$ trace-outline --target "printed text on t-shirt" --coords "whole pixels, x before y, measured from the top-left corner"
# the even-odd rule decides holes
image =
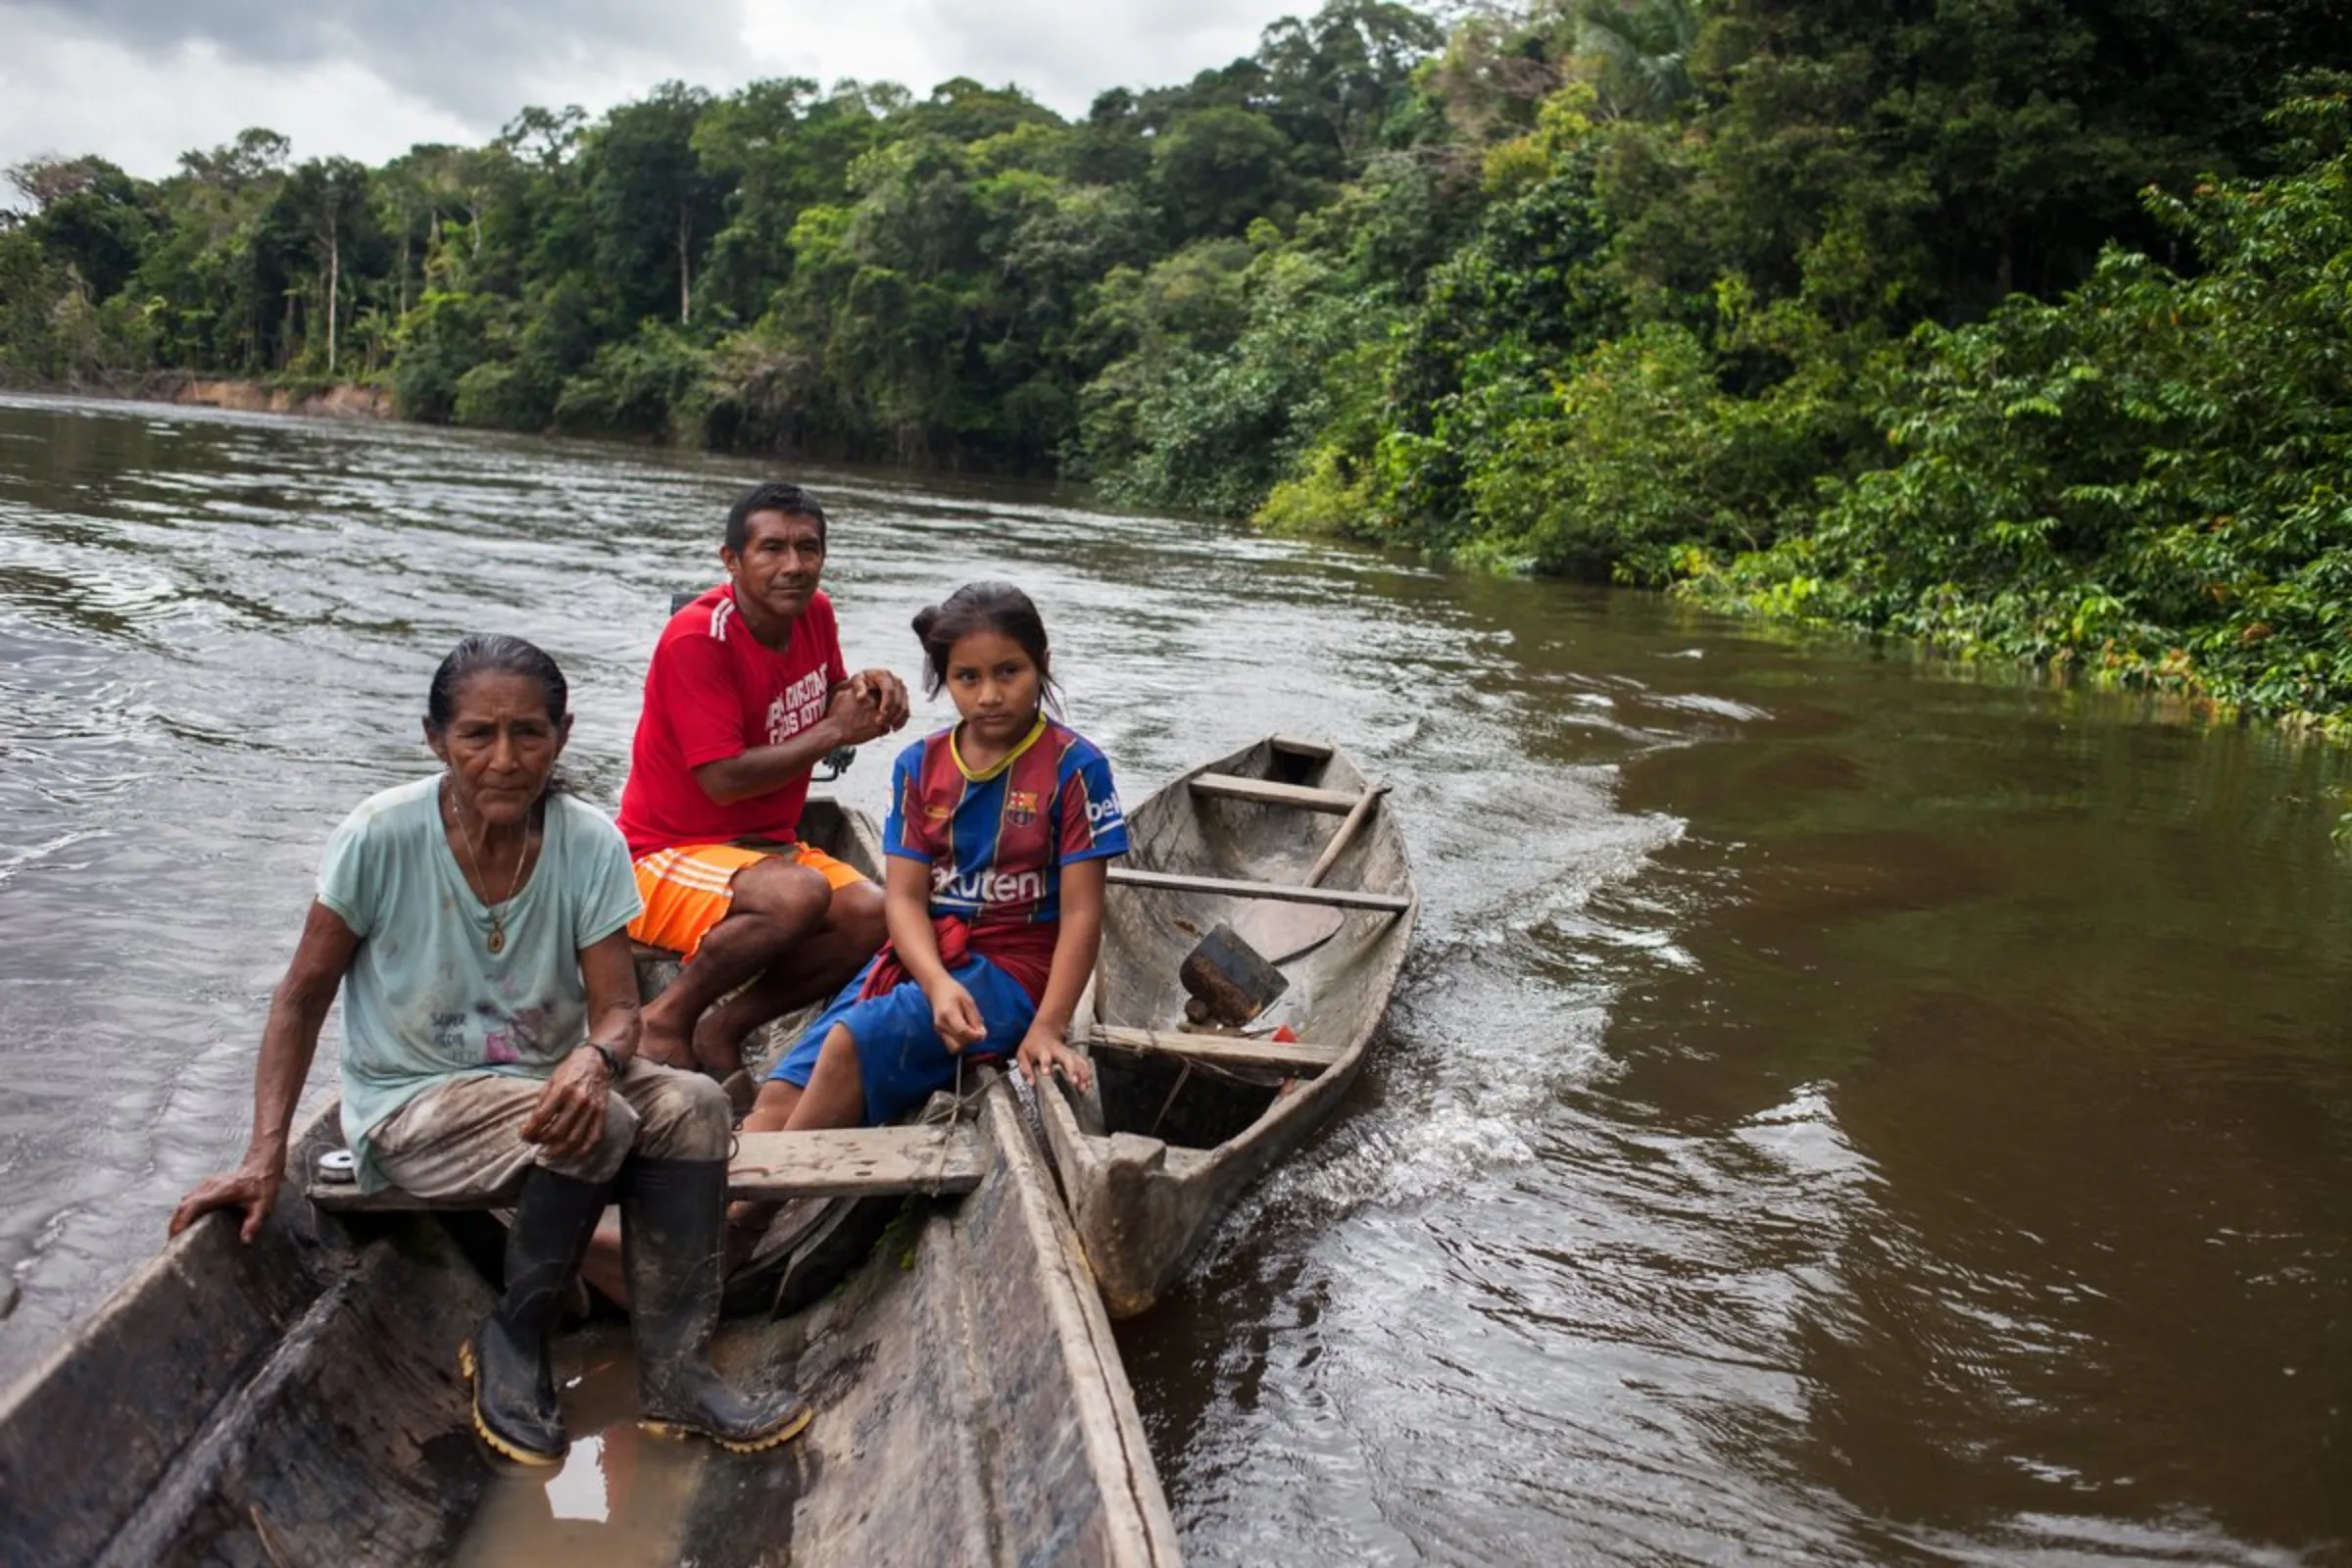
[[[828,665],[821,664],[788,686],[785,692],[771,701],[766,717],[766,745],[776,745],[790,738],[821,717],[825,707],[825,696],[830,685]]]
[[[1043,901],[1046,894],[1046,882],[1042,871],[1028,870],[1015,873],[987,868],[961,873],[952,864],[936,864],[932,870],[932,895],[940,900],[986,905]]]

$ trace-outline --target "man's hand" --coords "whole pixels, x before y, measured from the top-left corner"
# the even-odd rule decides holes
[[[250,1152],[236,1170],[207,1178],[184,1197],[171,1217],[168,1234],[175,1237],[207,1213],[217,1209],[239,1209],[244,1214],[238,1228],[240,1242],[251,1244],[273,1207],[280,1181],[279,1161],[261,1158]]]
[[[885,722],[883,706],[865,676],[859,674],[835,689],[829,702],[825,717],[838,731],[840,745],[855,746],[877,739],[895,727]]]
[[[877,704],[885,732],[895,731],[904,726],[910,713],[909,696],[904,683],[888,668],[875,667],[860,671],[851,678],[850,686],[862,686]]]
[[[925,993],[931,1004],[935,1029],[951,1054],[957,1054],[985,1038],[986,1030],[977,1005],[965,988],[952,978],[941,980],[937,990]]]
[[[601,1055],[584,1046],[575,1050],[557,1069],[518,1134],[522,1141],[539,1145],[556,1160],[574,1160],[592,1152],[603,1138],[611,1082]]]

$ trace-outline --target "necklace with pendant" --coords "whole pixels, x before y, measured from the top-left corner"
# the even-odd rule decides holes
[[[526,824],[521,845],[505,896],[488,906],[489,928],[485,946],[492,956],[501,954],[506,944],[502,908],[517,892],[524,863],[528,857],[528,829]],[[490,887],[488,880],[481,872],[469,835],[466,829],[449,787],[448,777],[444,775],[442,793],[466,855],[468,869],[486,897]]]

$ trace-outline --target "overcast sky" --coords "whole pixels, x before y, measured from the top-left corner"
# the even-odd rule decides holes
[[[289,136],[297,159],[337,153],[378,163],[419,141],[484,142],[524,104],[581,104],[596,114],[672,76],[721,92],[767,74],[897,80],[923,94],[938,81],[963,74],[995,86],[1013,81],[1064,115],[1079,113],[1104,87],[1170,84],[1252,50],[1262,26],[1280,16],[1312,12],[1314,0],[0,0],[0,167],[40,153],[96,153],[150,178],[173,172],[180,151],[217,146],[256,123]]]

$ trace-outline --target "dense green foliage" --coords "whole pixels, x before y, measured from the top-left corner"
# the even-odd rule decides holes
[[[1109,91],[1068,122],[1012,88],[759,81],[723,97],[673,83],[601,118],[530,108],[485,148],[420,147],[381,169],[310,161],[258,129],[149,183],[94,159],[47,159],[10,172],[29,210],[0,224],[0,380],[120,384],[156,369],[378,380],[411,417],[1082,476],[1118,501],[1256,516],[1516,569],[1616,576],[1750,612],[1857,625],[2342,725],[2352,709],[2351,180],[2345,97],[2352,21],[2334,0],[1547,0],[1457,12],[1449,26],[1389,0],[1339,0],[1267,30],[1256,53],[1175,87]]]
[[[2182,238],[2186,276],[2132,251],[2110,250],[2084,284],[2051,305],[2019,296],[1966,328],[1923,327],[1870,378],[1864,404],[1888,444],[1886,466],[1825,484],[1805,529],[1753,556],[1689,563],[1704,591],[1788,612],[1886,627],[1954,647],[2095,664],[2154,684],[2222,692],[2268,711],[2333,712],[2352,695],[2352,153],[2344,99],[2299,101],[2281,116],[2299,145],[2291,169],[2270,179],[2202,185],[2186,200],[2152,192],[2149,211]]]

